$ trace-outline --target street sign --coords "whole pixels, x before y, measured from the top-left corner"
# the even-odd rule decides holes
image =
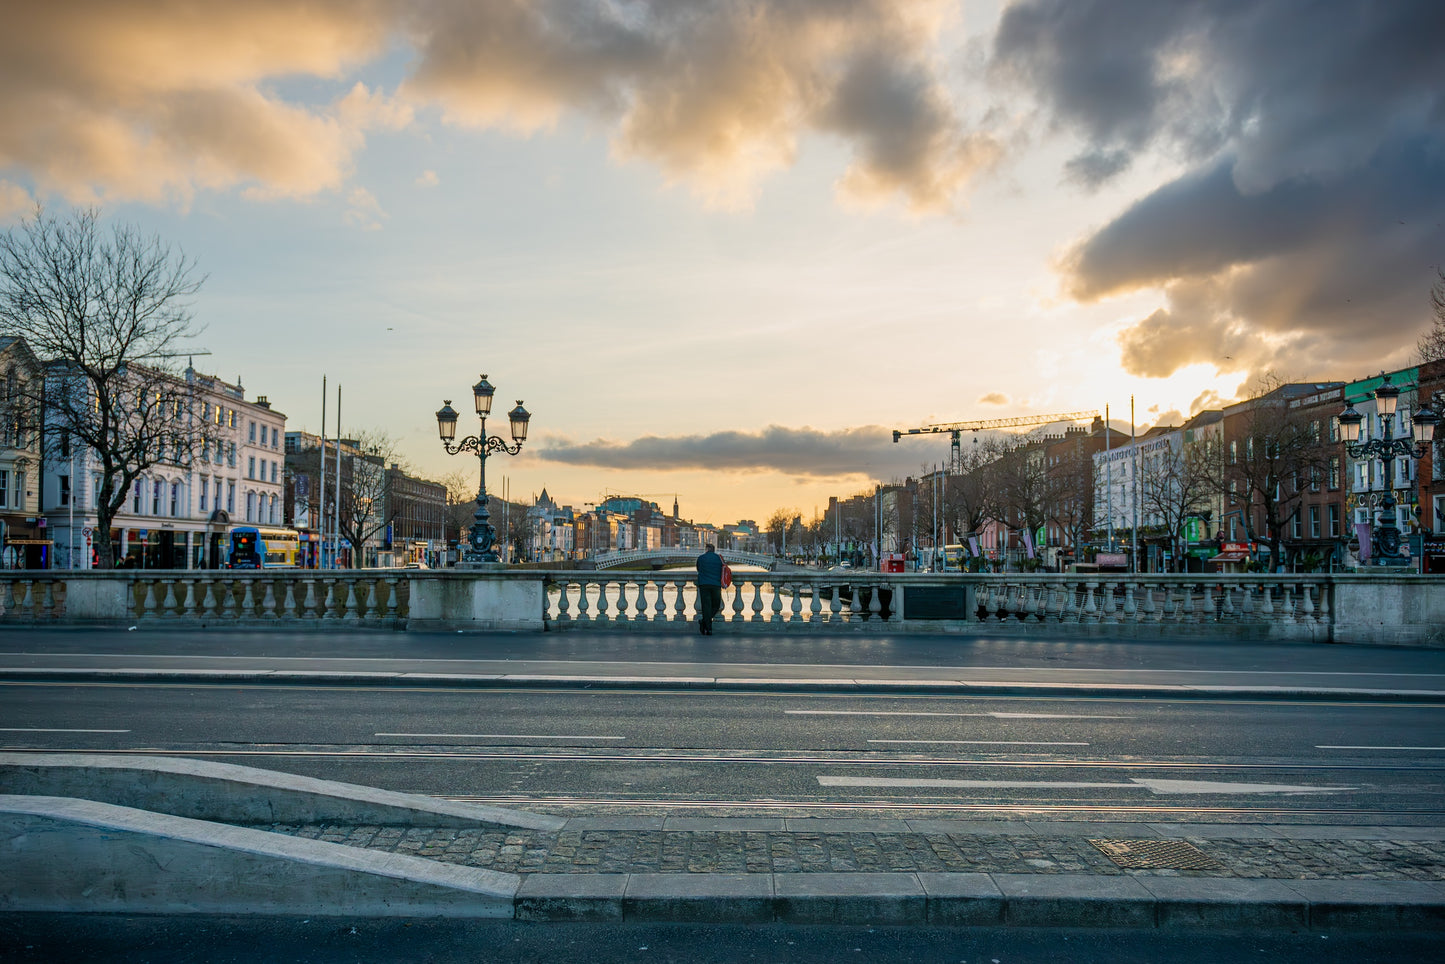
[[[87,526],[83,528],[83,533],[88,539],[92,534],[92,528]]]

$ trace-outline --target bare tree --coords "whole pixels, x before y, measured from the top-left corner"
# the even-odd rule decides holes
[[[996,446],[987,442],[980,445],[975,437],[974,443],[960,450],[959,471],[949,475],[939,512],[947,534],[945,541],[957,544],[978,532],[997,510],[997,487],[992,465],[998,454]]]
[[[92,453],[101,475],[96,508],[100,533],[107,533],[140,476],[156,464],[189,464],[210,440],[215,424],[200,413],[198,384],[180,373],[177,366],[185,341],[195,335],[190,302],[204,284],[191,260],[156,237],[147,237],[128,224],[103,230],[97,209],[80,210],[61,220],[38,209],[0,237],[0,331],[22,337],[46,366],[40,397],[32,399],[47,455],[72,444]],[[111,539],[99,538],[96,549],[100,568],[114,567]]]
[[[1081,436],[1060,453],[1054,463],[1048,467],[1048,494],[1047,513],[1050,520],[1062,531],[1064,544],[1075,552],[1075,559],[1094,525],[1094,510],[1093,457],[1084,444],[1087,437]]]
[[[1437,269],[1438,278],[1431,288],[1430,301],[1434,316],[1431,326],[1417,343],[1418,362],[1422,364],[1438,360],[1445,359],[1445,269]]]
[[[1183,534],[1189,520],[1198,516],[1212,505],[1212,495],[1217,491],[1217,473],[1214,468],[1216,457],[1202,445],[1192,445],[1181,450],[1170,446],[1146,454],[1143,460],[1139,484],[1141,513],[1152,518],[1168,533],[1173,551],[1174,565],[1178,567],[1183,558]]]
[[[1270,545],[1272,564],[1277,567],[1283,564],[1282,547],[1286,526],[1302,512],[1303,496],[1311,480],[1327,472],[1329,452],[1317,433],[1317,424],[1290,403],[1289,387],[1273,374],[1267,374],[1245,410],[1237,447],[1223,473],[1232,496],[1244,499],[1243,518],[1251,541],[1262,541]],[[1260,527],[1255,527],[1257,509]]]
[[[360,568],[364,560],[365,546],[395,520],[397,509],[396,500],[392,498],[393,465],[400,466],[397,444],[383,431],[367,430],[342,441],[342,462],[339,510],[337,514],[340,536],[352,545],[351,568]]]

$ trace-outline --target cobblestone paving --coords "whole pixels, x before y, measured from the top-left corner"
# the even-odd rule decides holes
[[[1081,836],[976,835],[937,833],[580,830],[557,833],[403,827],[272,824],[257,829],[511,873],[525,874],[915,872],[963,872],[1313,879],[1445,880],[1445,841],[1339,840],[1182,837],[1219,862],[1224,871],[1123,870]]]

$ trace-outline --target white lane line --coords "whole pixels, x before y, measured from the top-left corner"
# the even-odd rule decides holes
[[[479,739],[535,739],[558,740],[591,740],[614,741],[626,740],[625,736],[597,736],[538,734],[476,734],[454,733],[374,733],[375,737],[415,737],[438,738]]]
[[[1151,779],[1134,779],[1126,783],[1098,782],[1059,782],[890,778],[818,775],[817,780],[821,786],[866,788],[965,789],[1145,789],[1157,795],[1278,793],[1282,794],[1331,793],[1358,789],[1350,786],[1314,786],[1255,784]]]
[[[998,712],[976,712],[880,711],[809,710],[790,710],[783,711],[789,715],[895,717],[984,718],[988,717],[1000,719],[1127,719],[1129,716],[1117,715],[1065,714]]]
[[[1319,749],[1350,750],[1394,750],[1417,751],[1445,751],[1445,746],[1361,746],[1339,745],[1315,745]]]
[[[957,746],[1088,746],[1088,743],[1049,743],[1037,740],[868,740],[868,743],[902,743],[957,744]]]
[[[69,728],[25,728],[0,728],[0,732],[21,733],[29,732],[34,733],[130,733],[130,729],[91,729]]]

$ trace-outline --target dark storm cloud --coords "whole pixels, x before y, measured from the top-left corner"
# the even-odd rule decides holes
[[[1084,301],[1153,286],[1164,290],[1169,304],[1122,333],[1123,363],[1133,373],[1163,377],[1191,362],[1210,361],[1228,369],[1272,366],[1305,374],[1350,371],[1387,361],[1402,362],[1429,314],[1425,294],[1445,248],[1445,17],[1445,4],[1434,0],[1277,0],[1238,2],[1107,0],[1084,4],[1052,0],[1025,0],[1006,11],[993,49],[996,74],[1032,89],[1053,123],[1078,135],[1085,146],[1066,168],[1076,180],[1095,185],[1126,169],[1138,153],[1160,150],[1194,165],[1194,170],[1142,198],[1074,248],[1063,261],[1066,287]]]
[[[828,432],[806,428],[799,429],[771,426],[759,432],[719,432],[706,435],[649,436],[626,442],[603,440],[580,443],[557,439],[545,441],[539,451],[540,458],[554,462],[626,470],[700,470],[734,472],[776,472],[790,476],[820,478],[862,474],[875,478],[900,477],[917,471],[919,465],[946,452],[946,435],[938,446],[929,449],[925,443],[892,443],[891,430],[876,425]]]

